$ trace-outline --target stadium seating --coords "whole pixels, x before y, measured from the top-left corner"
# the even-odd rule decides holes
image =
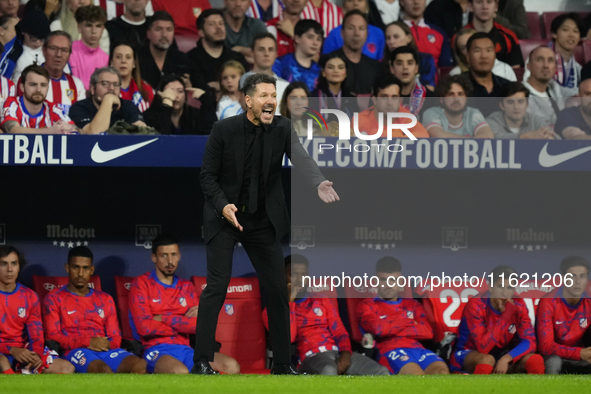
[[[438,68],[440,79],[447,77],[451,71],[454,67],[451,66],[447,67],[442,67],[444,66]]]
[[[357,306],[363,299],[370,298],[375,298],[377,295],[377,288],[373,287],[364,287],[366,286],[356,287],[345,287],[346,306],[350,325],[351,340],[358,343],[361,343],[362,335],[357,318]],[[413,298],[411,288],[407,286],[404,290],[401,295],[402,298]]]
[[[241,366],[241,373],[248,373],[265,374],[270,372],[266,368],[266,349],[265,332],[262,317],[259,283],[257,277],[250,278],[232,278],[229,285],[226,300],[219,315],[216,338],[222,345],[221,352],[236,359]],[[197,295],[200,296],[206,285],[206,278],[193,276],[191,280],[196,288]]]
[[[539,46],[545,46],[548,44],[548,40],[542,39],[532,39],[530,40],[520,40],[520,45],[523,58],[526,62],[532,50]]]
[[[526,15],[527,15],[528,27],[531,34],[531,39],[540,39],[544,38],[543,31],[541,25],[541,18],[538,12],[527,12]]]
[[[521,82],[523,81],[523,77],[525,72],[525,68],[521,67],[513,69],[513,70],[515,73],[517,80],[517,81]]]
[[[42,303],[46,295],[50,292],[58,288],[60,288],[68,284],[69,280],[68,277],[62,277],[44,276],[32,275],[33,282],[33,286],[34,290],[40,298],[40,302]],[[100,291],[101,289],[101,284],[99,276],[95,275],[90,278],[88,286],[89,288],[93,288]]]
[[[199,37],[195,35],[176,35],[175,40],[180,51],[187,53],[188,52],[192,49],[196,47],[197,42],[199,39]]]
[[[585,64],[591,61],[591,41],[585,40],[582,41],[583,45],[583,49],[584,63]]]
[[[129,309],[128,304],[130,285],[135,278],[129,277],[115,276],[115,285],[116,299],[122,333],[122,338],[126,340],[133,340],[133,336],[129,320]]]

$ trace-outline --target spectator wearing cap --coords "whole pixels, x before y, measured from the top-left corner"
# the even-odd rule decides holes
[[[104,25],[107,19],[106,12],[100,6],[89,5],[77,9],[76,14],[76,18],[81,36],[81,40],[74,41],[72,45],[72,52],[70,58],[70,63],[72,74],[80,79],[88,91],[90,84],[90,78],[94,70],[108,65],[109,59],[109,55],[102,50],[99,46],[101,37],[105,28]]]
[[[23,70],[30,65],[34,64],[39,65],[43,64],[45,60],[42,49],[45,41],[50,32],[48,20],[44,13],[38,10],[33,10],[24,16],[24,17],[17,25],[23,35],[23,51],[18,59],[11,79],[15,83],[18,81]]]
[[[146,124],[158,130],[161,134],[174,135],[184,135],[191,134],[208,135],[217,119],[216,112],[216,102],[215,95],[211,92],[196,88],[185,90],[184,81],[179,75],[167,74],[162,77],[158,91],[150,107],[143,114]],[[198,109],[193,104],[197,99],[201,104]]]

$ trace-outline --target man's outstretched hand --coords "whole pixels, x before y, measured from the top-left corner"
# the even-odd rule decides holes
[[[318,194],[321,200],[327,203],[335,202],[341,200],[336,192],[332,186],[333,182],[326,180],[319,184],[318,189]]]

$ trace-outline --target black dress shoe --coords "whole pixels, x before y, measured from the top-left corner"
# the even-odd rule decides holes
[[[302,373],[298,372],[295,367],[291,364],[279,364],[273,366],[270,373],[274,375],[302,375]]]
[[[190,372],[191,374],[208,375],[217,375],[220,373],[218,372],[213,370],[207,360],[203,360],[196,362]]]

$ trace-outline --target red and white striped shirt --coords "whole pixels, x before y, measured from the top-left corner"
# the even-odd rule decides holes
[[[16,87],[14,83],[10,80],[3,76],[0,76],[0,106],[3,105],[4,101],[9,97],[16,97]]]
[[[34,115],[30,114],[25,106],[23,96],[17,97],[9,97],[5,102],[3,107],[1,123],[0,125],[2,128],[7,121],[16,121],[22,127],[42,129],[50,127],[59,120],[63,120],[73,125],[73,123],[68,116],[64,114],[62,110],[56,105],[47,101],[44,101],[41,111]]]
[[[259,19],[263,19],[261,13],[262,10],[259,7],[256,0],[252,0],[249,8],[246,12],[245,16]],[[284,9],[284,6],[281,0],[271,0],[272,18],[270,19],[277,18],[279,15],[280,11]]]
[[[78,78],[66,73],[63,73],[61,79],[56,79],[50,78],[50,82],[47,95],[46,96],[46,101],[50,102],[57,105],[67,115],[71,106],[77,101],[82,100],[86,98],[86,90],[81,80]],[[21,80],[19,77],[17,95],[22,97],[23,93],[20,88]]]
[[[315,7],[311,0],[310,0],[302,12],[301,19],[311,19],[315,20],[321,24],[324,30],[324,37],[327,37],[330,32],[331,31],[342,24],[343,16],[342,9],[331,2],[327,0],[323,0],[320,8]]]
[[[126,90],[121,87],[121,98],[127,100],[132,101],[138,108],[141,113],[148,109],[154,97],[155,92],[151,86],[146,82],[142,80],[142,86],[144,90],[148,96],[148,100],[144,100],[134,79],[131,79],[130,85]]]

